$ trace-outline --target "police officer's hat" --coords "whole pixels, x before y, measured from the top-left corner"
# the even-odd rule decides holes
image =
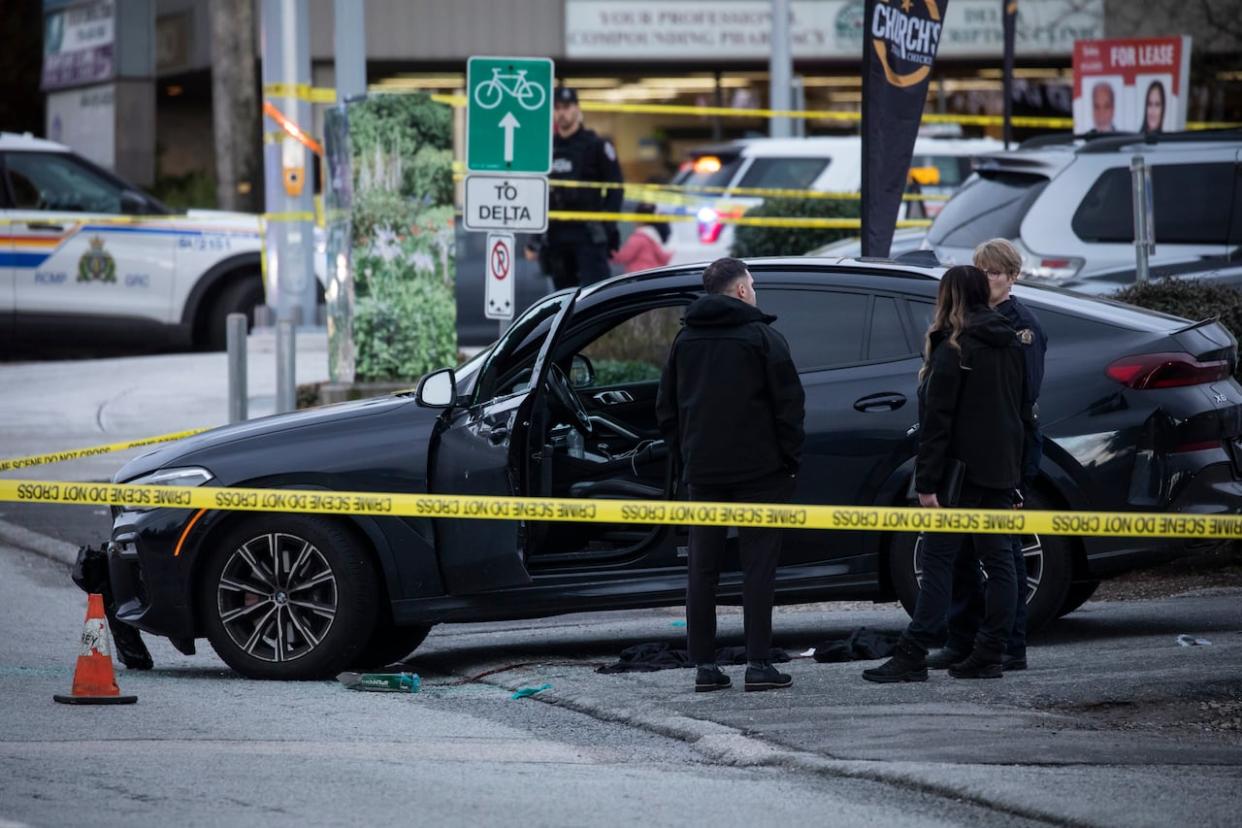
[[[562,85],[557,87],[554,93],[553,100],[554,104],[560,104],[567,105],[572,104],[577,105],[579,101],[578,95],[576,90]]]

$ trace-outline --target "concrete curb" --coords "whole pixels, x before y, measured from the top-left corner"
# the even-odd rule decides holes
[[[41,555],[49,559],[67,566],[73,566],[77,559],[78,547],[71,544],[0,519],[0,542]]]
[[[983,797],[974,788],[925,778],[915,765],[894,767],[892,763],[861,760],[844,760],[788,748],[751,736],[738,729],[711,721],[635,708],[608,708],[595,698],[568,694],[550,689],[529,698],[536,701],[572,710],[599,720],[638,728],[658,735],[683,741],[705,758],[715,763],[741,767],[782,767],[811,774],[864,780],[891,785],[922,793],[969,803],[998,813],[1055,825],[1087,828],[1092,824],[1016,803],[997,801]],[[475,681],[512,691],[523,685],[486,676]]]

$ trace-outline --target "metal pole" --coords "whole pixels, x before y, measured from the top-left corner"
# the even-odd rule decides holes
[[[247,334],[248,320],[245,313],[231,313],[226,318],[226,330],[228,373],[228,422],[233,423],[245,421],[248,417],[247,358]]]
[[[277,320],[307,321],[312,324],[316,318],[317,290],[313,266],[314,256],[313,153],[305,144],[289,134],[270,112],[264,119],[264,133],[280,137],[265,146],[265,207],[267,214],[267,302],[275,307]],[[308,136],[312,131],[311,103],[301,91],[311,86],[308,0],[262,0],[262,75],[265,102],[272,104],[286,122]],[[282,352],[284,340],[278,336],[276,346],[278,384],[282,374],[279,368],[294,357]],[[277,399],[295,400],[295,388],[278,386]],[[293,383],[292,372],[284,375],[286,382]]]
[[[1132,175],[1132,194],[1135,250],[1136,254],[1136,282],[1141,283],[1147,282],[1150,276],[1149,265],[1149,255],[1155,251],[1153,194],[1151,187],[1150,168],[1142,156],[1132,156],[1130,167]]]
[[[342,103],[351,98],[362,95],[366,92],[365,0],[334,0],[334,60],[336,83],[337,101]]]
[[[771,0],[770,80],[770,107],[775,110],[791,110],[791,93],[792,59],[790,45],[790,0]],[[791,137],[791,125],[789,117],[772,117],[770,121],[770,137]]]
[[[276,413],[290,412],[296,410],[296,329],[293,320],[283,319],[277,321],[276,332],[277,370],[276,375]]]
[[[803,111],[807,110],[806,101],[805,88],[802,75],[797,75],[792,78],[793,109]],[[793,119],[792,132],[795,137],[802,138],[806,137],[806,118]]]

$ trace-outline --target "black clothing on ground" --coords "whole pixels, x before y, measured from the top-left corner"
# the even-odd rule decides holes
[[[738,554],[743,573],[743,602],[746,649],[749,663],[770,662],[775,576],[780,554],[782,529],[743,526],[737,528]],[[716,598],[721,562],[726,553],[728,526],[691,526],[689,532],[688,588],[687,595],[687,627],[689,654],[696,664],[710,663],[715,649],[716,627]],[[750,503],[786,503],[793,494],[794,478],[782,473],[758,481],[720,486],[707,486],[690,483],[689,498],[696,501]]]
[[[651,672],[669,669],[684,668],[695,666],[685,649],[675,649],[668,643],[648,643],[629,647],[621,651],[618,662],[596,668],[596,673],[609,674],[631,672]],[[741,646],[720,647],[716,652],[715,663],[721,665],[741,665],[747,663],[745,647]],[[789,662],[791,657],[783,650],[773,647],[770,660],[774,662]]]
[[[1023,409],[1024,366],[1021,346],[1015,332],[999,313],[982,307],[968,315],[965,329],[959,338],[960,351],[949,345],[947,333],[938,330],[932,334],[929,369],[919,389],[919,442],[916,469],[916,490],[924,494],[938,491],[950,457],[965,463],[965,481],[979,488],[1011,490],[1021,483],[1022,436],[1030,412]]]
[[[656,407],[658,425],[671,446],[677,447],[687,481],[693,485],[710,486],[728,485],[782,474],[796,474],[801,460],[805,396],[785,338],[769,326],[775,318],[734,297],[709,293],[692,303],[685,314],[683,328],[676,337],[661,378]]]
[[[540,251],[540,262],[544,272],[551,276],[557,288],[591,284],[610,277],[609,254],[620,247],[620,237],[615,222],[581,221],[550,221]],[[623,179],[613,144],[587,128],[581,127],[567,138],[555,133],[551,179],[579,182],[621,183]],[[594,212],[619,212],[623,201],[622,188],[596,188],[573,186],[551,186],[549,194],[549,209]]]
[[[1023,388],[1023,410],[1031,413],[1024,423],[1024,441],[1022,461],[1022,480],[1024,489],[1037,477],[1042,451],[1042,436],[1039,425],[1037,404],[1043,382],[1047,339],[1037,316],[1016,298],[1011,297],[994,309],[1001,314],[1015,331],[1022,346],[1025,380]]]
[[[886,658],[892,655],[900,638],[899,634],[871,630],[864,627],[853,630],[844,638],[826,640],[814,646],[814,661],[821,663],[835,663],[859,660],[870,660]]]
[[[980,561],[987,575],[984,616],[973,641],[963,650],[999,664],[1012,631],[1017,591],[1014,572],[1010,535],[984,533],[971,535],[933,532],[922,535],[922,576],[912,620],[902,636],[901,643],[925,653],[945,640],[955,561],[960,556]],[[960,502],[962,508],[1004,509],[1012,507],[1010,490],[979,487],[968,482],[963,487]]]

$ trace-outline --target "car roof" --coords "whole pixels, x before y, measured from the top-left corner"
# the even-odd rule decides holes
[[[1083,156],[1129,156],[1137,152],[1158,157],[1169,153],[1210,152],[1236,153],[1242,149],[1242,129],[1225,129],[1172,133],[1154,136],[1135,134],[1079,135],[1062,134],[1037,137],[1026,142],[1014,150],[991,152],[976,159],[976,169],[1039,173],[1053,175]]]
[[[1013,295],[1036,309],[1062,312],[1114,327],[1152,333],[1167,332],[1185,324],[1188,320],[1106,299],[1076,293],[1053,287],[1018,282],[1013,288]],[[832,275],[855,275],[938,281],[948,268],[922,266],[881,258],[857,258],[789,256],[745,259],[746,264],[757,271],[777,268],[806,273],[820,267]],[[709,262],[704,261],[660,268],[616,276],[582,289],[581,299],[590,299],[607,287],[697,276]]]
[[[36,137],[29,133],[0,132],[0,151],[36,151],[71,152],[70,148],[62,144]]]
[[[755,157],[799,157],[846,151],[858,152],[861,144],[860,135],[845,136],[820,136],[800,138],[746,138],[728,142],[701,146],[690,151],[689,155],[738,154]],[[968,138],[920,137],[915,140],[914,154],[965,155],[993,152],[1001,148],[1003,143],[993,138]]]

